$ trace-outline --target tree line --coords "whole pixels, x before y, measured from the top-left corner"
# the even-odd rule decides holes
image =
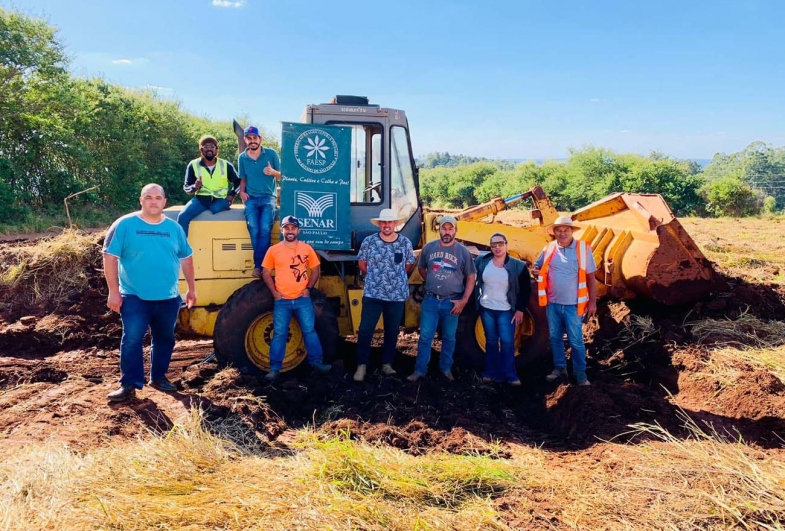
[[[163,184],[173,204],[188,200],[181,188],[186,162],[198,156],[197,139],[203,134],[212,134],[219,140],[224,158],[235,161],[236,143],[231,122],[211,120],[186,112],[178,101],[161,97],[155,90],[126,88],[99,78],[77,78],[68,72],[69,60],[55,28],[41,20],[0,9],[0,139],[0,224],[23,220],[32,213],[61,212],[64,197],[97,185],[96,189],[79,197],[79,201],[115,211],[137,208],[137,192],[148,181]],[[757,141],[738,154],[718,154],[703,171],[695,162],[678,160],[657,152],[646,156],[616,153],[608,149],[590,148],[570,151],[567,161],[513,163],[445,153],[431,153],[419,162],[422,200],[431,206],[462,207],[486,201],[495,196],[512,196],[535,185],[543,186],[559,210],[572,211],[615,191],[661,193],[676,214],[721,215],[737,216],[780,211],[785,205],[785,151]],[[264,145],[278,150],[277,141],[265,132]]]
[[[573,211],[614,192],[657,193],[662,195],[676,215],[721,216],[740,216],[778,213],[785,205],[785,148],[774,148],[761,142],[754,142],[742,151],[728,155],[720,153],[703,169],[695,161],[675,159],[656,151],[646,156],[635,154],[619,154],[607,149],[590,147],[570,151],[567,161],[547,161],[541,164],[531,161],[518,164],[484,159],[477,161],[461,156],[437,153],[425,157],[426,161],[446,160],[445,166],[420,166],[421,193],[424,203],[439,207],[460,208],[484,202],[494,197],[509,197],[537,185],[543,187],[560,211]]]
[[[178,101],[163,98],[153,90],[127,88],[99,78],[85,79],[69,75],[67,56],[54,28],[43,21],[0,8],[0,129],[0,201],[5,206],[0,211],[0,223],[20,221],[33,212],[62,211],[64,197],[97,185],[95,190],[81,196],[79,200],[115,210],[134,209],[138,204],[138,192],[148,181],[162,184],[170,197],[170,204],[188,200],[182,188],[186,162],[198,156],[197,139],[203,134],[213,134],[219,141],[223,157],[232,161],[236,158],[237,144],[231,122],[211,120],[186,112]],[[266,134],[264,144],[278,149],[277,141]]]

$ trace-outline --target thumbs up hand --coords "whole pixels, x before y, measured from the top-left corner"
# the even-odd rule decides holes
[[[265,175],[277,177],[278,172],[274,169],[272,167],[270,162],[268,160],[268,163],[264,170]]]

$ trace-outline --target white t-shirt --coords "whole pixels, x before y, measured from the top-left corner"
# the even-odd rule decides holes
[[[480,305],[485,308],[494,310],[505,311],[510,310],[511,306],[508,300],[507,295],[509,284],[508,273],[506,268],[495,266],[492,259],[485,268],[483,272],[482,281],[482,295],[480,299]]]

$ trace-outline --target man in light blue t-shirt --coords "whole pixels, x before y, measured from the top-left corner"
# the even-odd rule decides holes
[[[244,212],[253,250],[254,268],[251,275],[258,278],[262,275],[262,262],[267,251],[271,244],[271,235],[277,208],[277,186],[281,176],[279,155],[273,149],[261,147],[261,136],[258,127],[250,126],[244,130],[244,137],[247,147],[238,157],[238,168],[240,181],[239,194],[244,204]]]
[[[104,270],[109,292],[107,306],[113,311],[120,313],[123,327],[120,349],[121,387],[106,396],[111,401],[125,401],[135,396],[135,390],[144,387],[143,340],[149,326],[152,340],[150,386],[163,391],[174,391],[178,388],[166,378],[175,342],[174,330],[181,303],[178,288],[179,269],[182,268],[188,287],[186,303],[190,309],[196,302],[192,250],[180,225],[162,214],[167,201],[163,188],[157,184],[148,184],[142,189],[140,199],[141,210],[124,216],[115,221],[107,232],[103,248]]]

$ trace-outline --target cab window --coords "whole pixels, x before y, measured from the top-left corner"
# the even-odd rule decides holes
[[[382,171],[382,126],[378,124],[340,124],[352,128],[351,156],[351,203],[377,204],[381,203],[383,198]]]

